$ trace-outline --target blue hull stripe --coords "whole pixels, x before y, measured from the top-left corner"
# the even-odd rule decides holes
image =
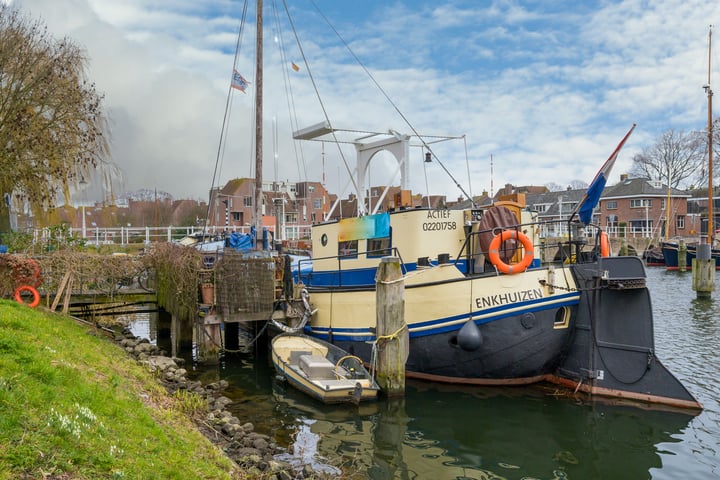
[[[482,315],[483,316],[490,314],[491,316],[475,320],[475,324],[484,324],[529,312],[537,312],[555,308],[578,305],[580,293],[574,292],[552,297],[523,302],[470,312],[473,317]],[[464,325],[464,321],[469,317],[467,313],[424,322],[409,324],[409,332],[410,338],[434,335],[459,330]],[[331,329],[333,340],[340,341],[375,341],[375,335],[371,333],[369,328],[339,328],[315,327],[308,325],[305,329],[305,333],[323,339],[329,339]],[[433,325],[439,325],[433,329]],[[547,302],[552,299],[552,303]]]

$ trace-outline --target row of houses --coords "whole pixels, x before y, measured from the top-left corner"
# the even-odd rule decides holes
[[[673,237],[695,237],[706,234],[707,226],[702,214],[707,210],[707,193],[701,190],[697,195],[664,185],[660,182],[623,175],[617,185],[606,186],[592,222],[602,225],[612,236]],[[282,238],[297,238],[306,236],[306,229],[294,235],[291,226],[303,226],[357,215],[358,207],[355,194],[343,200],[331,193],[319,182],[273,182],[263,185],[263,204],[261,210],[268,228],[279,226],[286,230]],[[565,234],[563,221],[568,219],[585,194],[586,189],[571,189],[549,192],[546,187],[532,186],[516,187],[508,184],[491,198],[486,192],[473,200],[478,205],[488,205],[501,195],[524,194],[527,207],[537,213],[540,220],[557,221],[556,230],[545,232],[552,237]],[[250,178],[234,179],[210,192],[210,226],[235,230],[252,224],[254,180]],[[445,196],[425,196],[395,187],[375,186],[368,190],[366,210],[370,212],[390,211],[397,208],[450,208],[463,206],[463,199],[448,201]]]
[[[238,178],[210,191],[208,203],[192,200],[161,199],[119,202],[110,206],[98,204],[81,208],[61,207],[41,222],[31,218],[26,218],[28,228],[65,222],[77,228],[192,226],[203,229],[207,215],[209,226],[216,231],[247,231],[253,222],[254,178]],[[707,235],[707,191],[691,192],[670,188],[656,181],[623,175],[617,184],[606,186],[592,221],[601,225],[613,236],[644,237],[675,237],[695,238]],[[358,199],[354,194],[342,199],[327,190],[321,182],[272,182],[263,185],[262,223],[273,231],[279,231],[282,239],[297,240],[308,238],[310,224],[355,216],[358,212]],[[570,189],[550,192],[544,186],[515,186],[508,184],[491,197],[485,192],[473,200],[478,206],[488,205],[501,196],[523,194],[528,209],[535,211],[540,220],[552,222],[545,233],[548,237],[567,234],[567,220],[585,195],[586,189]],[[449,200],[444,196],[426,196],[396,187],[375,186],[368,189],[366,211],[373,213],[403,208],[429,207],[434,209],[467,207],[468,202],[461,199]],[[720,203],[716,199],[714,210],[720,213]]]

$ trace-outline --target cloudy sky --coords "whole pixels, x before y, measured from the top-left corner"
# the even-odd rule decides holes
[[[461,138],[431,145],[452,179],[437,162],[424,164],[420,147],[410,148],[411,188],[417,192],[461,196],[457,183],[474,195],[505,185],[589,182],[633,123],[639,124],[611,174],[610,185],[630,166],[632,157],[668,129],[689,131],[707,128],[707,98],[702,87],[707,81],[708,25],[720,21],[720,3],[703,0],[607,0],[595,2],[524,0],[346,0],[285,0],[293,23],[289,21],[282,0],[265,0],[264,179],[324,181],[330,191],[342,194],[347,181],[346,166],[336,146],[314,142],[293,143],[291,131],[329,119],[334,127],[349,130],[455,136]],[[222,159],[216,183],[253,175],[253,95],[255,91],[255,2],[251,1],[242,24],[245,0],[13,0],[28,16],[41,19],[56,37],[68,36],[88,50],[88,76],[103,94],[112,129],[112,158],[123,173],[121,191],[142,188],[164,190],[179,198],[207,198],[218,156]],[[391,183],[394,161],[384,154],[371,163],[370,182],[376,186]],[[228,88],[234,64],[250,84],[247,95]],[[220,142],[229,91],[230,104],[226,142]],[[713,66],[720,68],[720,44],[713,49]],[[344,147],[345,161],[354,165],[354,150]],[[238,37],[241,51],[234,60]],[[287,69],[294,62],[301,70]]]

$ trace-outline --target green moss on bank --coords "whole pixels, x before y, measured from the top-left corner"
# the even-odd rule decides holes
[[[84,479],[212,479],[241,478],[233,463],[198,431],[174,398],[169,396],[148,370],[129,357],[108,339],[64,316],[31,309],[11,301],[0,300],[0,479],[31,478]]]

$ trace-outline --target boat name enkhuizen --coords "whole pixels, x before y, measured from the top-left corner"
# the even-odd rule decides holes
[[[518,302],[538,299],[543,298],[542,289],[528,289],[530,290],[525,290],[506,293],[475,298],[477,308],[485,308]]]

